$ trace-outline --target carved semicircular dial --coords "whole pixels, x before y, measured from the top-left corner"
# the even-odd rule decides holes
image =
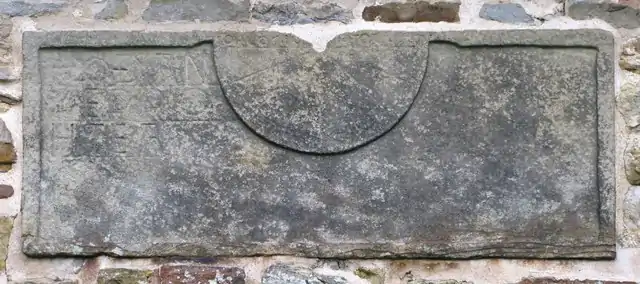
[[[419,89],[426,69],[427,53],[427,42],[408,33],[386,32],[363,32],[344,34],[333,39],[322,53],[315,51],[310,44],[292,35],[268,32],[250,33],[227,33],[215,38],[215,62],[219,79],[229,103],[245,124],[262,137],[281,146],[303,152],[321,154],[345,152],[375,140],[394,127],[410,108]]]

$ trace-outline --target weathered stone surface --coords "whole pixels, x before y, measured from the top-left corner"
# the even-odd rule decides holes
[[[0,185],[0,199],[5,199],[10,197],[13,196],[14,192],[14,190],[12,186],[8,185]]]
[[[7,128],[5,123],[4,120],[0,119],[0,143],[9,143],[9,144],[13,143],[13,141],[11,133],[8,128]]]
[[[97,32],[73,31],[24,33],[24,162],[23,251],[29,255],[73,254],[78,255],[108,254],[132,256],[208,256],[292,254],[328,258],[363,257],[438,257],[459,258],[489,256],[612,258],[615,254],[613,211],[613,76],[615,67],[612,34],[601,30],[472,31],[448,32],[360,32],[343,34],[333,39],[322,53],[314,53],[310,44],[289,35],[267,32]]]
[[[245,21],[249,19],[250,9],[250,4],[249,0],[151,0],[149,6],[144,12],[142,16],[144,20],[156,22],[171,21],[179,21],[183,20],[190,21],[194,20],[211,21]]]
[[[633,75],[631,76],[623,76],[623,78],[619,94],[617,98],[617,106],[624,120],[627,127],[634,128],[640,125],[640,76]]]
[[[310,269],[306,267],[283,264],[276,264],[269,267],[264,273],[261,283],[264,284],[347,284],[348,282],[344,277],[324,275],[315,273]]]
[[[10,66],[0,66],[0,82],[6,82],[13,81],[17,79],[17,77],[14,73],[14,71],[12,67]]]
[[[391,129],[406,114],[414,100],[424,74],[427,55],[426,49],[411,48],[412,42],[402,37],[388,39],[400,41],[395,47],[384,44],[371,44],[366,52],[361,52],[367,42],[360,43],[354,38],[355,48],[348,48],[340,43],[335,43],[336,47],[319,54],[307,44],[293,36],[282,35],[274,39],[267,37],[261,38],[269,42],[267,46],[262,46],[252,38],[252,34],[238,36],[229,46],[221,46],[215,54],[220,80],[229,102],[234,110],[249,127],[265,138],[284,147],[303,152],[323,154],[348,151],[372,141]],[[260,48],[261,52],[240,48],[244,45]],[[283,54],[281,49],[289,47],[287,54]]]
[[[367,280],[369,283],[374,284],[383,284],[384,282],[384,272],[377,269],[371,269],[360,267],[354,271],[354,274],[363,279]]]
[[[10,105],[16,104],[22,100],[21,93],[20,91],[6,91],[0,90],[0,110],[1,112],[5,112],[12,106]]]
[[[97,283],[100,284],[123,284],[127,283],[136,284],[144,284],[151,283],[153,272],[149,270],[142,270],[120,269],[104,269],[99,271]],[[170,281],[165,283],[171,283]]]
[[[10,236],[13,226],[13,217],[0,217],[0,271],[4,270],[6,266],[5,262],[7,257],[9,241]]]
[[[485,3],[482,7],[479,14],[480,17],[486,19],[506,23],[534,23],[534,19],[530,16],[520,4],[514,3],[499,3],[493,4],[489,3]]]
[[[17,157],[10,132],[6,126],[5,122],[0,119],[0,172],[5,172],[11,169],[12,164],[16,161]]]
[[[9,16],[0,14],[0,66],[9,66],[12,61],[11,57],[12,47],[10,36],[13,26],[11,18]]]
[[[40,15],[53,13],[57,12],[61,10],[68,5],[68,0],[0,0],[0,14],[11,16],[36,16]]]
[[[358,1],[342,1],[336,0],[312,1],[308,0],[296,1],[268,0],[262,0],[252,4],[252,18],[262,21],[280,25],[305,24],[319,22],[338,21],[336,22],[348,23],[353,17],[352,11],[355,7]]]
[[[16,282],[16,281],[10,283],[13,284],[78,284],[78,281],[70,280],[54,280],[48,279],[46,280],[33,280]],[[126,283],[129,284],[138,284],[136,283]],[[119,284],[121,283],[116,283]]]
[[[473,284],[473,282],[466,281],[450,280],[411,280],[413,281],[409,281],[408,284]]]
[[[624,158],[625,170],[627,179],[631,185],[640,185],[640,137],[637,135],[631,135],[626,142],[626,146]]]
[[[564,15],[564,0],[538,0],[534,1],[526,0],[509,0],[510,3],[516,3],[521,5],[526,11],[530,15],[534,18],[538,19],[542,21],[549,20],[555,17]]]
[[[624,43],[620,57],[619,62],[620,67],[625,70],[640,74],[640,38],[634,38]]]
[[[102,0],[101,2],[94,4],[94,7],[97,11],[94,16],[94,18],[104,20],[119,19],[123,18],[127,15],[128,11],[128,6],[124,0]]]
[[[0,100],[0,113],[4,113],[11,109],[11,105],[6,103],[3,103],[1,99]],[[0,99],[2,94],[3,93],[0,93]]]
[[[625,195],[623,205],[622,203],[623,221],[623,231],[619,239],[622,247],[640,247],[640,187],[636,186],[631,186]]]
[[[617,281],[595,280],[581,280],[548,278],[533,278],[529,279],[524,279],[516,284],[638,284],[638,282],[632,281]]]
[[[12,164],[17,160],[16,151],[13,145],[13,140],[11,137],[11,133],[5,124],[4,121],[0,120],[0,172],[6,172],[11,170]]]
[[[432,3],[425,1],[415,1],[417,2],[397,3],[388,3],[381,5],[377,5],[365,7],[362,14],[363,19],[367,21],[378,21],[387,23],[408,22],[459,22],[459,15],[460,1],[445,1]]]
[[[640,27],[640,12],[637,7],[632,7],[624,4],[616,3],[612,1],[586,0],[569,0],[566,4],[566,14],[570,17],[577,20],[601,19],[607,22],[617,28],[622,28],[631,29]]]
[[[239,268],[232,268],[201,265],[178,265],[176,266],[162,266],[157,272],[161,283],[201,284],[208,284],[212,283],[221,284],[245,284],[245,272]]]

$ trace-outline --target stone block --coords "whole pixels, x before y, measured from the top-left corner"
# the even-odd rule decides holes
[[[152,283],[152,278],[153,272],[149,270],[142,270],[120,269],[104,269],[99,271],[98,277],[97,284],[121,284],[119,283],[126,284],[130,283],[133,284],[148,284]]]
[[[5,262],[7,258],[9,241],[11,233],[13,226],[13,217],[0,217],[0,271],[4,271],[6,266]]]
[[[180,21],[191,21],[195,20],[208,21],[248,21],[250,12],[250,4],[249,0],[151,0],[150,4],[143,14],[142,19],[153,22]]]
[[[640,247],[640,187],[636,186],[631,186],[626,192],[622,206],[623,218],[623,230],[621,234],[620,241],[622,247]]]
[[[533,1],[527,0],[510,0],[507,2],[518,4],[522,6],[526,11],[530,15],[534,18],[542,21],[549,20],[558,16],[564,15],[564,0],[537,0]]]
[[[534,18],[528,14],[525,10],[520,4],[514,3],[485,3],[482,7],[479,14],[480,17],[485,19],[490,20],[506,23],[527,23],[529,24],[534,23]]]
[[[245,284],[245,272],[239,268],[232,268],[203,265],[177,265],[175,266],[161,266],[157,272],[157,277],[162,284],[167,283],[196,284],[208,284],[212,283],[221,284]]]
[[[12,186],[8,185],[0,185],[0,199],[4,199],[9,198],[14,195],[14,190]]]
[[[407,283],[409,284],[473,284],[473,282],[464,281],[452,280],[412,280]]]
[[[438,2],[420,1],[410,2],[393,2],[365,7],[362,14],[362,18],[367,21],[378,21],[386,23],[411,22],[460,22],[459,13],[460,1],[442,1]]]
[[[94,14],[94,18],[104,20],[120,19],[125,17],[128,13],[128,6],[124,0],[103,0],[100,2],[96,3],[91,7],[96,11]]]
[[[10,66],[0,66],[0,82],[7,82],[14,81],[18,78],[15,74],[13,68]]]
[[[624,157],[624,161],[626,176],[629,183],[633,185],[640,185],[640,137],[634,134],[629,137],[626,142],[626,147]]]
[[[10,131],[9,131],[4,122],[4,121],[0,120],[0,172],[6,172],[10,170],[12,166],[12,164],[16,161],[17,157]]]
[[[17,16],[36,16],[58,12],[67,6],[69,2],[68,0],[0,0],[0,14],[8,15],[12,17]]]
[[[622,69],[628,71],[638,74],[640,74],[640,38],[634,38],[629,40],[623,44],[622,51],[620,55],[619,64]]]
[[[78,281],[72,280],[54,280],[48,279],[46,280],[35,280],[19,281],[9,282],[12,284],[79,284]],[[137,283],[125,283],[128,284],[139,284]]]
[[[12,44],[10,36],[13,26],[12,20],[9,16],[0,14],[0,67],[5,66],[9,66],[12,62]]]
[[[587,280],[567,279],[545,278],[531,278],[527,279],[524,279],[516,284],[638,284],[638,282],[632,281],[616,281],[594,280]]]
[[[256,2],[252,6],[252,17],[258,20],[274,24],[282,25],[303,24],[334,21],[344,23],[348,23],[353,17],[352,10],[357,6],[357,1],[331,0],[314,1],[306,0],[297,1],[279,0],[261,0]]]
[[[539,30],[424,32],[365,31],[342,34],[330,41],[322,54],[294,35],[271,32],[143,32],[88,31],[26,32],[24,36],[24,160],[23,251],[31,256],[109,254],[119,256],[195,256],[299,255],[324,258],[469,257],[607,258],[615,257],[613,153],[614,58],[613,35],[603,30]]]
[[[342,277],[325,275],[314,273],[311,269],[307,267],[284,264],[280,263],[268,267],[262,278],[261,284],[346,284],[348,283],[346,279]]]
[[[629,76],[622,76],[623,79],[617,99],[617,107],[621,114],[628,128],[635,128],[640,125],[640,89],[638,88],[640,85],[640,76],[634,75]]]
[[[638,5],[630,6],[631,2],[625,2],[619,3],[615,1],[587,0],[568,0],[565,5],[565,11],[568,16],[577,20],[581,20],[600,19],[607,22],[617,28],[633,29],[640,27],[639,7]]]

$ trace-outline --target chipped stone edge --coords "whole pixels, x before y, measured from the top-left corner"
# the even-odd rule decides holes
[[[341,244],[316,244],[294,243],[286,247],[252,243],[241,246],[210,242],[205,244],[167,243],[154,245],[142,251],[126,251],[117,247],[82,247],[72,243],[49,242],[38,235],[39,193],[50,186],[40,180],[40,146],[41,142],[40,107],[40,79],[38,69],[38,52],[40,48],[59,47],[176,46],[190,46],[202,42],[209,42],[222,32],[206,31],[177,32],[77,31],[28,31],[23,33],[23,92],[24,110],[23,115],[24,149],[23,201],[22,208],[23,252],[29,256],[61,256],[72,255],[89,256],[102,254],[132,257],[165,256],[202,256],[303,255],[307,257],[356,258],[443,258],[460,259],[484,257],[592,259],[614,259],[616,255],[615,247],[615,179],[614,154],[615,140],[614,133],[615,65],[614,34],[604,29],[540,29],[536,30],[478,30],[427,32],[423,31],[410,32],[417,35],[429,37],[429,41],[447,41],[463,46],[520,45],[548,47],[555,46],[597,48],[598,52],[596,65],[598,86],[597,94],[598,126],[598,167],[600,239],[594,243],[578,243],[568,246],[549,244],[529,243],[527,249],[518,248],[509,243],[497,245],[468,244],[463,248],[454,248],[446,244],[427,246],[419,244],[361,243]],[[363,30],[356,33],[393,33],[393,31],[377,31]],[[330,46],[342,37],[338,36],[327,45]]]

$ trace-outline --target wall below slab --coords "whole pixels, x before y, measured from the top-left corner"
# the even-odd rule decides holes
[[[632,149],[640,148],[636,119],[639,108],[640,61],[632,40],[640,35],[640,13],[637,2],[626,0],[619,3],[596,1],[517,0],[507,3],[466,0],[460,3],[459,9],[440,9],[445,15],[435,13],[428,17],[417,16],[423,7],[402,12],[384,5],[393,1],[322,0],[316,1],[231,0],[223,6],[222,1],[188,0],[177,2],[162,0],[72,0],[14,1],[8,0],[0,4],[0,117],[6,126],[0,127],[0,142],[12,145],[6,161],[0,157],[0,184],[10,186],[12,190],[0,191],[0,284],[17,283],[284,283],[285,276],[298,281],[285,283],[634,283],[640,282],[640,189],[631,185],[640,181],[634,178],[636,165]],[[426,31],[475,29],[574,29],[587,27],[611,30],[616,36],[622,67],[616,71],[618,110],[616,114],[617,223],[618,243],[617,259],[612,261],[560,260],[513,260],[501,259],[454,261],[424,260],[329,260],[295,257],[263,257],[203,259],[117,259],[109,257],[30,259],[22,253],[20,224],[22,169],[21,41],[22,32],[36,30],[141,30],[145,31],[226,30],[267,30],[293,34],[312,43],[315,50],[322,51],[329,40],[342,33],[366,29],[381,30]],[[361,16],[367,7],[380,7],[369,11],[369,22]],[[190,275],[192,282],[176,277]],[[457,19],[451,20],[451,13],[456,13]]]

